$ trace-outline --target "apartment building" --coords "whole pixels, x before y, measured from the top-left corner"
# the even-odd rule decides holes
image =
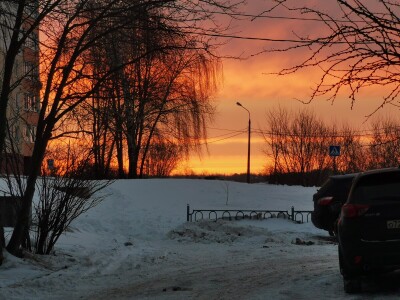
[[[26,40],[22,48],[18,54],[14,65],[12,83],[13,88],[9,98],[7,114],[7,118],[9,127],[6,147],[7,159],[18,158],[13,162],[18,162],[18,172],[25,173],[27,172],[32,154],[36,131],[40,107],[40,87],[41,89],[39,70],[39,31],[35,30]],[[10,33],[4,30],[0,30],[0,73],[4,72],[4,64],[5,54],[10,38]],[[22,34],[27,31],[30,22],[29,18],[35,17],[36,6],[32,6],[25,14],[29,17],[22,26]],[[6,9],[11,14],[3,14],[4,18],[12,18],[12,10],[16,8],[12,2],[4,1],[1,5],[1,9]],[[3,165],[3,171],[5,170]]]

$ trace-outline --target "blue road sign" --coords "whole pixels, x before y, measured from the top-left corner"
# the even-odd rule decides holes
[[[330,147],[329,145],[329,155],[332,156],[340,156],[340,146],[331,145]]]
[[[54,160],[52,159],[47,159],[47,166],[49,170],[53,170],[54,168]]]

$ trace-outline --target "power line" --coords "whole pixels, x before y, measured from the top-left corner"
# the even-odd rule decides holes
[[[282,136],[293,137],[318,138],[327,138],[325,137],[334,138],[345,138],[351,136],[353,137],[368,138],[376,136],[383,136],[392,134],[397,131],[400,131],[400,126],[395,126],[390,128],[392,131],[385,133],[386,128],[381,128],[377,130],[371,129],[360,130],[346,131],[339,131],[333,134],[325,134],[327,135],[319,134],[310,134],[312,135],[304,134],[297,134],[290,132],[280,131],[282,132],[276,132],[258,129],[253,129],[250,133],[261,135],[263,136],[268,135]],[[242,134],[247,134],[247,129],[239,130],[232,129],[211,127],[207,127],[207,129],[226,131],[233,133],[232,137]],[[210,138],[211,139],[221,137],[216,135],[216,137]],[[228,134],[221,135],[221,136],[227,136]],[[226,138],[229,139],[229,136]]]
[[[231,129],[223,128],[209,127],[205,127],[208,129],[223,131],[227,131],[233,133],[233,132],[237,133],[241,132],[240,133],[246,132],[247,134],[247,128],[241,130]]]
[[[384,133],[374,132],[371,130],[361,130],[358,132],[365,132],[372,131],[368,134],[357,134],[359,135],[348,133],[350,134],[341,133],[343,134],[325,135],[307,135],[295,134],[286,132],[274,133],[275,136],[293,137],[312,138],[345,138],[349,136],[356,137],[364,137],[366,138],[376,136],[385,135]],[[223,141],[228,140],[243,134],[247,134],[247,130],[238,130],[222,128],[217,128],[207,127],[207,129],[221,130],[225,131],[229,131],[231,133],[220,135],[222,136],[217,136],[212,138],[208,138],[205,142],[198,144],[201,145],[205,145],[212,144]],[[400,137],[395,137],[388,140],[373,144],[369,143],[361,143],[360,146],[363,147],[376,147],[400,141]],[[260,130],[253,130],[252,132],[263,136],[272,134],[271,132],[267,132]],[[398,127],[393,127],[393,129],[400,131],[400,126]],[[386,130],[383,128],[379,130]],[[215,138],[219,139],[213,140]],[[217,138],[222,137],[224,138]]]
[[[244,133],[240,132],[238,133],[236,133],[232,135],[228,136],[224,138],[219,139],[211,141],[208,141],[208,138],[207,141],[208,142],[200,143],[200,145],[202,145],[211,144],[226,140],[233,138],[242,134]]]
[[[277,42],[282,42],[302,44],[360,44],[364,45],[369,43],[365,41],[363,42],[335,41],[326,41],[325,39],[317,38],[315,40],[289,39],[279,39],[263,37],[259,37],[243,36],[228,34],[217,33],[197,32],[191,31],[187,31],[184,33],[203,36],[231,39],[247,40],[254,41]]]
[[[234,12],[210,11],[192,9],[190,10],[186,9],[187,12],[194,13],[205,13],[211,15],[222,15],[234,17],[239,17],[250,18],[252,21],[258,19],[275,19],[286,20],[309,21],[313,21],[327,23],[331,22],[340,23],[367,23],[367,21],[363,20],[334,19],[334,18],[300,17],[285,16],[273,15],[268,15],[264,14],[265,12],[259,14],[239,13],[241,12],[234,13]]]

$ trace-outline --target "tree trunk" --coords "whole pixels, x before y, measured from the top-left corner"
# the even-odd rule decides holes
[[[133,142],[133,140],[132,136],[128,134],[127,136],[128,152],[128,178],[137,178],[137,168],[136,149],[137,145]]]
[[[4,231],[3,222],[0,213],[0,265],[1,265],[4,259],[3,252],[4,247],[5,249],[5,242]]]
[[[7,250],[12,254],[16,256],[21,256],[21,247],[23,243],[24,238],[26,238],[26,231],[29,226],[30,215],[32,204],[32,200],[35,190],[35,185],[37,176],[29,176],[27,182],[26,190],[22,198],[22,205],[17,219],[17,223],[14,229],[10,240],[7,246]]]
[[[17,55],[21,44],[18,37],[22,24],[22,20],[23,12],[25,5],[25,1],[23,0],[19,2],[19,3],[9,46],[5,57],[3,78],[1,78],[2,83],[0,87],[1,91],[0,96],[0,153],[2,153],[5,146],[6,131],[7,109],[10,95],[11,91],[11,86],[12,74],[15,61]],[[4,228],[3,227],[2,221],[0,218],[0,266],[4,258],[3,255],[3,249],[5,246]],[[0,167],[2,164],[2,157],[0,154]]]
[[[26,186],[24,194],[22,198],[22,205],[19,213],[17,219],[17,223],[14,229],[11,237],[9,242],[7,246],[7,250],[12,254],[16,256],[21,256],[21,247],[27,237],[27,232],[28,232],[31,213],[32,204],[32,200],[34,195],[36,183],[38,177],[40,173],[41,166],[46,147],[52,133],[46,132],[42,135],[38,135],[35,144],[30,168]],[[39,126],[44,124],[38,124],[38,130],[40,130]]]
[[[121,132],[117,132],[116,135],[118,138],[116,144],[117,153],[118,167],[118,176],[120,179],[125,178],[124,164],[123,157],[123,138]]]

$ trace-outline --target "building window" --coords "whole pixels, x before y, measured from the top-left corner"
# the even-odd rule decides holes
[[[36,138],[36,126],[31,125],[27,125],[25,128],[25,139],[27,142],[34,143]]]
[[[30,62],[25,62],[24,64],[24,68],[25,74],[26,76],[32,79],[38,79],[38,71],[37,67],[34,63]]]
[[[38,50],[38,37],[36,33],[32,33],[26,38],[25,43],[25,47],[29,48],[36,51]]]
[[[24,96],[24,109],[28,111],[31,111],[38,112],[40,107],[38,97],[32,94],[28,93],[27,92]]]

